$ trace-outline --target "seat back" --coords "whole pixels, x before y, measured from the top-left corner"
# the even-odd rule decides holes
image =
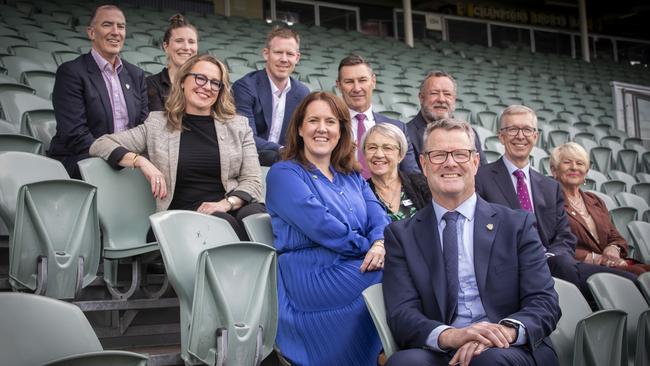
[[[277,331],[278,313],[277,284],[277,259],[274,247],[265,244],[250,242],[236,242],[208,249],[201,254],[197,270],[188,346],[190,354],[210,365],[258,365],[272,351]]]
[[[624,191],[630,192],[631,188],[634,184],[638,183],[635,177],[631,174],[624,172],[626,171],[615,170],[611,170],[607,172],[607,173],[610,178],[610,179],[623,181],[624,182],[626,186]]]
[[[252,241],[258,242],[273,246],[274,236],[272,229],[270,214],[266,213],[259,213],[248,216],[243,219],[243,223],[246,231],[249,237]]]
[[[147,243],[146,238],[150,226],[148,218],[156,209],[155,201],[149,184],[140,170],[130,169],[114,170],[103,159],[97,158],[82,159],[78,164],[81,175],[85,181],[97,187],[97,203],[100,222],[103,236],[104,256],[108,258],[125,258],[157,250],[157,243]]]
[[[627,223],[627,227],[632,238],[634,243],[635,250],[635,254],[634,258],[638,259],[644,263],[650,263],[650,223],[642,221],[632,221]]]
[[[574,346],[575,351],[572,366],[627,366],[628,362],[626,343],[626,322],[627,316],[624,311],[618,310],[597,311],[596,312],[579,321],[576,327],[576,336]]]
[[[6,134],[2,133],[0,136],[0,151],[17,151],[26,152],[34,154],[41,154],[42,143],[35,138],[21,134]]]
[[[188,334],[191,318],[197,264],[200,254],[203,250],[240,240],[231,225],[225,220],[212,216],[190,211],[173,210],[156,213],[150,217],[151,226],[158,241],[169,281],[178,296],[180,304],[181,338],[181,356],[186,363],[192,362],[191,358],[187,352]]]
[[[50,180],[28,184],[21,187],[18,196],[14,231],[10,241],[10,279],[14,288],[26,288],[43,293],[47,296],[62,299],[74,299],[80,288],[90,284],[96,277],[100,259],[101,246],[96,201],[96,188],[84,182],[73,180]],[[39,270],[38,262],[46,258],[46,267]]]
[[[580,320],[592,313],[589,305],[577,287],[571,283],[554,277],[554,286],[559,298],[559,304],[562,312],[562,316],[558,322],[555,330],[551,333],[550,337],[552,341],[561,366],[572,366],[574,357],[574,348],[573,348],[576,330],[576,326]]]
[[[640,285],[640,287],[648,303],[650,303],[650,272],[645,272],[638,277],[638,281]]]
[[[0,345],[0,353],[3,359],[2,363],[8,365],[42,365],[49,361],[58,359],[74,354],[97,351],[102,351],[102,347],[91,326],[79,307],[69,303],[47,297],[23,293],[0,292],[0,303],[2,307],[0,314]]]
[[[383,285],[380,283],[371,286],[365,289],[362,293],[365,302],[381,340],[385,355],[388,359],[393,354],[399,350],[386,320],[386,311],[383,296]]]
[[[644,214],[650,209],[649,204],[639,196],[631,193],[624,192],[620,192],[615,195],[615,197],[620,206],[628,206],[633,207],[637,209],[637,220],[645,220]]]
[[[590,150],[590,159],[593,164],[593,168],[601,172],[606,172],[610,170],[612,157],[612,151],[609,147],[605,147],[599,146],[600,147],[595,147]]]
[[[625,311],[628,316],[627,326],[628,332],[627,332],[629,356],[634,360],[637,329],[637,323],[640,315],[649,307],[639,290],[632,281],[624,277],[609,273],[602,272],[591,275],[587,280],[588,285],[598,305],[602,309],[606,309],[613,310],[617,309]]]
[[[629,230],[627,224],[637,219],[638,212],[635,208],[626,206],[613,207],[609,212],[612,221],[621,235],[622,235],[631,247],[630,249],[636,249],[636,245],[633,245],[632,238]]]
[[[103,366],[107,365],[118,366],[146,366],[148,362],[148,357],[140,354],[126,351],[96,351],[72,355],[46,363],[44,366]]]
[[[48,110],[53,111],[52,101],[29,93],[18,93],[11,91],[2,91],[0,94],[0,105],[7,120],[17,126],[20,133],[27,133],[24,121],[24,115],[26,112],[38,110]]]
[[[650,308],[641,314],[637,326],[636,352],[635,361],[635,365],[650,365]]]
[[[69,179],[68,173],[60,162],[43,156],[24,152],[8,151],[10,152],[0,152],[0,172],[7,172],[11,174],[0,174],[0,216],[7,226],[9,232],[13,232],[14,221],[16,209],[16,205],[19,189],[25,184],[46,180],[55,179]]]

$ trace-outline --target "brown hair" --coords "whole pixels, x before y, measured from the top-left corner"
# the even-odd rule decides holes
[[[266,37],[265,47],[270,49],[270,43],[273,38],[277,37],[290,39],[291,38],[295,39],[299,49],[300,43],[300,37],[298,33],[294,30],[289,28],[282,27],[276,24],[269,32]]]
[[[356,54],[352,54],[342,59],[339,64],[338,69],[338,78],[340,81],[340,72],[342,68],[348,66],[365,65],[370,72],[370,75],[374,73],[372,68],[369,62],[365,60],[362,56]]]
[[[423,137],[425,146],[429,137],[433,131],[441,129],[447,131],[456,130],[460,130],[464,132],[468,137],[470,144],[470,149],[474,149],[475,145],[475,134],[471,126],[468,122],[461,120],[450,118],[444,118],[433,123],[428,124]]]
[[[174,15],[169,19],[169,26],[165,32],[163,36],[163,43],[168,44],[171,37],[171,34],[174,29],[182,28],[186,27],[192,29],[196,33],[198,39],[198,32],[194,25],[193,25],[182,16],[184,15],[178,13]]]
[[[299,129],[302,125],[306,116],[307,107],[314,101],[323,101],[328,104],[332,112],[339,121],[340,134],[340,138],[331,155],[331,164],[336,171],[348,174],[354,171],[359,171],[359,164],[356,159],[355,154],[355,145],[352,138],[350,114],[346,105],[341,99],[332,93],[316,91],[306,96],[294,111],[287,130],[286,145],[282,155],[282,160],[287,160],[294,159],[304,166],[309,168],[313,165],[306,159],[304,151],[305,147],[303,138],[299,134]]]
[[[179,69],[174,78],[169,96],[165,104],[166,115],[168,125],[173,129],[181,129],[182,125],[182,119],[185,113],[186,103],[184,92],[182,85],[185,79],[190,73],[192,69],[197,63],[202,61],[209,62],[215,65],[220,69],[222,76],[222,86],[218,93],[217,99],[212,107],[212,117],[220,121],[225,122],[234,117],[236,113],[235,106],[231,90],[227,68],[223,63],[214,57],[208,54],[196,55],[187,60]]]

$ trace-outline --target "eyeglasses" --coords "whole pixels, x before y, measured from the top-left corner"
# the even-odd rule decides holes
[[[188,74],[194,76],[195,83],[199,86],[205,86],[208,82],[209,81],[210,83],[210,87],[212,91],[217,92],[220,90],[223,84],[221,80],[213,79],[209,79],[206,75],[198,73],[190,73]]]
[[[529,137],[533,135],[537,130],[536,128],[528,127],[521,128],[515,127],[504,127],[499,130],[503,132],[510,136],[518,136],[520,130],[525,137]]]
[[[400,152],[400,147],[396,145],[390,144],[384,144],[380,145],[374,144],[367,144],[365,147],[365,151],[370,154],[374,155],[379,151],[377,150],[381,150],[387,155],[391,155],[396,154],[399,150]]]
[[[434,164],[440,164],[444,163],[447,159],[450,154],[456,163],[464,163],[469,161],[472,154],[476,150],[468,149],[458,149],[453,151],[435,150],[429,151],[424,153],[427,157],[430,162]]]

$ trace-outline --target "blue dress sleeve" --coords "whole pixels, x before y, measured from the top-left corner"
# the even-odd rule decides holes
[[[295,230],[301,232],[313,242],[323,246],[335,252],[348,256],[361,256],[368,251],[371,241],[356,230],[352,229],[348,223],[343,222],[332,214],[328,208],[319,200],[304,179],[300,171],[301,167],[296,164],[284,163],[274,164],[267,176],[267,189],[266,202],[269,212],[278,216]]]

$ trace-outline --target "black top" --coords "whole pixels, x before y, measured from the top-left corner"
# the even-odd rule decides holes
[[[206,116],[186,115],[182,121],[183,128],[180,139],[176,183],[174,191],[174,196],[168,209],[176,209],[195,210],[204,202],[214,202],[222,200],[225,196],[225,190],[221,180],[221,172],[219,146],[213,116]]]
[[[164,105],[171,89],[171,82],[167,68],[164,68],[160,73],[148,76],[146,80],[149,112],[154,111],[165,111]]]
[[[426,177],[420,173],[405,173],[399,170],[398,172],[402,185],[402,189],[400,201],[400,211],[405,215],[397,215],[399,216],[410,217],[414,213],[409,208],[413,206],[417,210],[422,209],[425,205],[430,204],[432,200]],[[368,183],[380,202],[383,202],[376,192],[374,184],[371,179],[367,179]],[[391,216],[391,220],[395,222],[395,217]],[[391,212],[386,206],[387,213],[391,213]]]

